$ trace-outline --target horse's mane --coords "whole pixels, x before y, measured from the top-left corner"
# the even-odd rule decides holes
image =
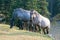
[[[30,10],[26,10],[22,8],[17,8],[13,10],[15,11],[19,11],[26,12]]]
[[[34,13],[38,16],[42,16],[40,13],[35,10],[34,9]]]

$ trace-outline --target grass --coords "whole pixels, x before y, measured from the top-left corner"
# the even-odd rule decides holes
[[[52,40],[52,38],[47,35],[39,34],[41,33],[32,32],[24,30],[19,30],[17,29],[19,28],[15,27],[11,29],[10,30],[9,25],[4,24],[0,24],[0,40]]]

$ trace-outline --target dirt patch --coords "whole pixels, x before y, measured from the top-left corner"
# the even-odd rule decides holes
[[[5,35],[1,35],[0,38],[0,40],[49,40],[49,39],[41,37],[36,36],[32,36],[24,35],[17,35],[13,36]]]

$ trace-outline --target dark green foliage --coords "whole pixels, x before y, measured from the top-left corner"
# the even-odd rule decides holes
[[[48,8],[49,10],[52,15],[51,16],[53,17],[60,13],[60,0],[47,0],[49,4]]]
[[[5,16],[6,23],[7,21],[9,24],[9,21],[12,16],[11,16],[13,12],[14,9],[17,8],[22,8],[28,10],[29,10],[33,9],[38,11],[38,12],[44,16],[48,17],[49,19],[50,15],[53,17],[54,17],[58,14],[60,13],[60,0],[0,0],[0,14],[4,14]],[[48,9],[49,9],[49,10],[48,11]],[[49,12],[50,12],[50,13],[49,14]]]
[[[7,21],[9,24],[9,21],[12,16],[11,16],[13,12],[14,9],[17,8],[22,8],[27,10],[31,10],[32,9],[36,10],[41,14],[43,15],[48,17],[50,15],[50,13],[49,13],[47,8],[48,4],[49,3],[45,1],[47,0],[0,0],[0,13],[4,14],[5,16],[6,23]],[[47,15],[48,15],[48,16],[47,16]]]

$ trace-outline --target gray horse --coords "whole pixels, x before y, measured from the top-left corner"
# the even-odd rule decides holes
[[[14,20],[17,19],[21,20],[18,22],[21,24],[19,24],[21,27],[23,29],[22,23],[23,24],[22,22],[25,21],[23,22],[28,22],[29,25],[29,21],[31,25],[32,22],[30,22],[31,20],[31,18],[30,11],[22,9],[23,8],[17,8],[15,9],[14,9],[11,20],[10,21],[10,28],[12,28],[14,24]],[[30,26],[29,28],[31,29]]]
[[[36,10],[33,10],[31,14],[33,15],[31,15],[32,19],[32,23],[35,25],[38,25],[40,30],[41,27],[42,29],[44,33],[44,34],[48,34],[49,33],[50,25],[50,20],[47,18],[38,13]]]

